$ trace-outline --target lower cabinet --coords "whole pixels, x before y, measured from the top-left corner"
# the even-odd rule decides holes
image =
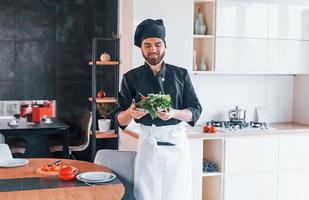
[[[309,198],[309,189],[308,191],[309,185],[309,170],[297,170],[293,169],[295,170],[289,170],[279,171],[278,176],[278,195],[277,200],[308,200]]]
[[[224,200],[276,200],[277,192],[277,171],[267,171],[265,172],[255,172],[235,174],[226,174],[224,180]]]
[[[224,182],[224,200],[275,200],[277,195],[277,179],[278,157],[278,137],[271,135],[260,135],[258,136],[247,136],[229,137],[225,138],[225,159]]]
[[[190,138],[193,182],[193,200],[294,200],[309,200],[309,161],[307,158],[309,154],[309,132],[299,132],[297,133],[287,133],[279,134],[220,137],[198,138]],[[136,150],[137,144],[137,139],[120,131],[119,150]],[[203,160],[214,161],[218,169],[214,172],[203,172]]]
[[[255,136],[243,136],[225,137],[225,174],[234,173],[239,173],[256,172],[274,170],[278,169],[278,148],[279,146],[278,141],[278,137],[274,135],[259,135]]]
[[[279,154],[279,160],[278,183],[278,200],[289,200],[293,199],[298,200],[309,200],[309,160],[307,159],[309,154],[309,133],[300,133],[298,134],[280,135],[279,138],[280,143]]]

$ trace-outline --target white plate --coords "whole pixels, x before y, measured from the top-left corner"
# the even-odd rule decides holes
[[[0,167],[16,167],[23,166],[29,163],[29,160],[25,159],[18,158],[14,158],[9,160],[0,161]]]
[[[86,173],[81,173],[76,176],[77,179],[83,182],[92,183],[101,183],[111,181],[115,179],[116,177],[116,175],[112,173],[106,172],[84,172]]]

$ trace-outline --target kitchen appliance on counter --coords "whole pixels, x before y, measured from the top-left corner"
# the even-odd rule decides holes
[[[269,125],[269,123],[265,122],[253,121],[247,122],[246,119],[246,110],[242,109],[240,109],[237,105],[236,108],[229,111],[228,114],[229,121],[218,121],[212,120],[205,123],[209,126],[215,126],[219,132],[235,133],[250,132],[259,132],[257,131],[263,132],[267,131],[271,129]]]
[[[205,123],[209,126],[215,126],[219,132],[236,133],[247,132],[266,131],[272,129],[267,122],[258,122],[252,121],[248,122],[244,121],[220,121],[212,120]]]
[[[229,111],[228,114],[229,120],[232,122],[244,122],[246,118],[246,110],[242,109],[240,109],[237,105],[236,108]]]

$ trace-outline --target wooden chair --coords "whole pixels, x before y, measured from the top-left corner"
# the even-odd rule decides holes
[[[120,181],[124,184],[125,188],[125,193],[123,199],[124,200],[135,200],[133,192],[134,182],[134,167],[136,152],[128,151],[110,150],[106,149],[102,149],[97,152],[94,161],[94,163],[99,164],[105,166],[109,168],[116,174]]]
[[[91,111],[85,110],[82,115],[80,119],[80,137],[76,139],[70,139],[70,144],[69,149],[70,155],[74,157],[71,152],[78,151],[82,151],[86,149],[89,145],[90,141],[90,133],[92,121]],[[53,153],[56,152],[63,151],[62,139],[58,136],[59,137],[53,137],[49,139],[49,151]]]

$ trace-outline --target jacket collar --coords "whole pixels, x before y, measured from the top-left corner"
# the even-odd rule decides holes
[[[161,68],[159,72],[156,77],[158,76],[163,77],[167,76],[166,75],[166,65],[164,61],[163,62]],[[153,76],[153,73],[148,63],[144,62],[146,63],[144,65],[148,72],[149,73]]]

